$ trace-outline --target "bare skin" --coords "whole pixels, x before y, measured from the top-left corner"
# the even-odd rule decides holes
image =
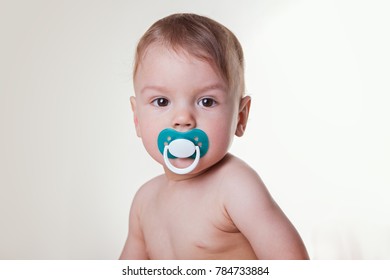
[[[208,61],[201,60],[188,54],[185,50],[173,50],[159,44],[150,45],[140,64],[134,80],[135,96],[130,98],[136,131],[148,153],[164,167],[164,174],[153,179],[142,186],[135,196],[130,213],[129,234],[120,258],[126,259],[308,259],[306,250],[296,230],[271,197],[258,174],[242,161],[229,154],[228,150],[235,135],[239,137],[244,134],[252,98],[229,93],[228,86],[222,77]],[[201,129],[209,136],[210,148],[193,171],[183,175],[175,174],[166,167],[156,144],[157,135],[165,128],[171,128],[182,132],[197,128]],[[188,159],[172,159],[172,164],[178,168],[185,168],[193,161]]]
[[[197,176],[183,180],[173,180],[165,175],[158,176],[142,186],[134,199],[130,215],[129,235],[120,258],[125,259],[309,259],[304,245],[296,230],[271,197],[258,175],[245,163],[232,155],[228,154],[219,163]]]

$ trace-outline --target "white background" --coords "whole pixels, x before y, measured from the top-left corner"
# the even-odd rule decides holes
[[[193,12],[210,17],[224,24],[237,35],[245,50],[247,93],[254,98],[247,133],[236,140],[231,151],[258,171],[275,199],[298,229],[313,259],[390,259],[390,184],[389,79],[390,73],[389,4],[385,1],[340,0],[316,1],[303,0],[235,1],[150,1],[101,0],[57,1],[0,0],[0,259],[117,259],[126,237],[129,207],[134,194],[142,183],[162,172],[162,168],[147,155],[133,128],[129,97],[133,94],[131,78],[134,48],[141,35],[156,20],[175,12]]]

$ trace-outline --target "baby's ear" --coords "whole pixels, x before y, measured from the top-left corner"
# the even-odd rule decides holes
[[[235,135],[239,137],[243,136],[243,135],[245,131],[248,119],[250,108],[251,103],[251,99],[250,96],[246,96],[241,99],[240,104],[238,115],[238,120]]]
[[[137,136],[140,137],[141,137],[138,121],[136,106],[136,101],[135,97],[131,96],[130,99],[131,106],[133,113],[133,119],[136,131]]]

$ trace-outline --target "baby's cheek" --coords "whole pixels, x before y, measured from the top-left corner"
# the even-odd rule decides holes
[[[215,161],[219,161],[228,151],[230,142],[229,137],[225,136],[221,137],[217,137],[213,135],[210,140],[208,153],[210,160]]]
[[[142,138],[143,144],[146,150],[152,158],[156,159],[154,160],[162,159],[162,157],[158,149],[157,140],[156,136],[152,133],[144,132]]]
[[[210,140],[210,147],[214,147],[216,149],[223,149],[228,146],[229,146],[230,140],[231,142],[230,130],[225,128],[226,127],[220,127],[220,129],[215,129],[214,131],[210,132],[209,138]]]

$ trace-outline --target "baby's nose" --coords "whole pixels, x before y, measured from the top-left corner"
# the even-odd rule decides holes
[[[175,115],[173,121],[173,127],[175,130],[182,131],[186,131],[188,130],[196,127],[196,121],[194,117],[193,113],[190,109],[185,107],[186,108],[180,108],[175,111]]]

